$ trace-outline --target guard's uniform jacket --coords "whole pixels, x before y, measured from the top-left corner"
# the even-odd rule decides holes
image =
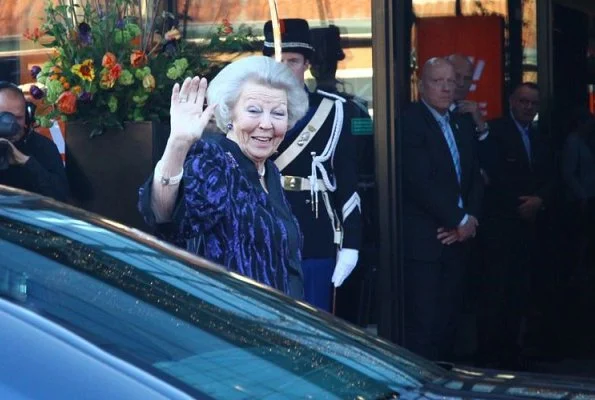
[[[279,147],[275,162],[281,171],[282,182],[293,211],[299,222],[304,237],[303,258],[334,258],[338,248],[359,249],[361,240],[361,202],[357,190],[357,159],[353,136],[349,133],[349,124],[344,123],[343,107],[344,99],[338,96],[319,91],[309,94],[310,107],[307,115],[290,130]],[[301,152],[294,158],[288,153]]]

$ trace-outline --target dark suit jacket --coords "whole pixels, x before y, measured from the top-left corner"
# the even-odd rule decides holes
[[[520,132],[512,118],[508,116],[490,122],[490,134],[486,140],[481,143],[483,159],[482,164],[489,178],[490,182],[486,189],[484,204],[484,214],[488,217],[520,218],[517,209],[520,204],[519,196],[534,195],[541,197],[546,205],[551,201],[554,189],[553,174],[554,170],[553,159],[550,147],[546,140],[534,129],[530,129],[531,156],[532,159],[530,163],[525,149]]]
[[[436,237],[438,228],[443,227],[449,229],[456,228],[466,214],[475,216],[479,219],[480,208],[483,191],[483,185],[479,169],[474,133],[468,124],[460,123],[459,116],[451,113],[451,126],[457,145],[460,157],[462,178],[459,184],[449,148],[439,125],[424,103],[414,103],[403,115],[403,146],[402,150],[403,170],[403,221],[404,253],[406,258],[430,261],[438,260],[442,254],[445,247]],[[463,209],[458,206],[459,195],[463,201]],[[459,244],[453,244],[449,248],[456,248]]]

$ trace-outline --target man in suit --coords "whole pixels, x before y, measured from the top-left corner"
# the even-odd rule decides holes
[[[490,137],[480,145],[486,147],[491,156],[482,164],[491,180],[486,189],[484,204],[484,215],[481,231],[481,240],[484,257],[479,304],[481,311],[478,321],[478,363],[485,366],[507,368],[520,368],[520,355],[519,340],[522,316],[527,306],[529,282],[535,248],[535,224],[542,211],[549,203],[553,190],[553,163],[549,146],[532,125],[539,106],[539,89],[534,83],[524,83],[516,87],[509,98],[510,108],[508,115],[490,122]]]
[[[451,355],[463,281],[469,250],[468,242],[475,236],[483,188],[475,149],[473,132],[464,131],[465,127],[459,123],[460,116],[449,111],[455,91],[455,73],[452,64],[445,59],[434,58],[427,61],[423,68],[419,86],[422,101],[411,105],[403,117],[403,227],[405,306],[405,346],[414,352],[431,359],[448,359]]]
[[[451,62],[455,71],[455,82],[456,84],[453,103],[450,110],[466,116],[473,125],[477,137],[480,141],[485,139],[489,132],[489,126],[485,121],[478,103],[472,100],[466,99],[469,93],[473,82],[473,64],[469,57],[459,54],[453,54],[447,57],[447,60]]]
[[[454,96],[454,100],[450,108],[450,112],[461,114],[461,124],[468,124],[473,132],[478,142],[486,140],[489,135],[489,125],[485,120],[478,103],[472,100],[467,99],[473,82],[473,63],[469,57],[456,53],[448,56],[447,60],[451,62],[455,71],[455,82],[456,84]],[[484,147],[479,145],[478,150],[478,154],[480,165],[480,171],[485,183],[489,184],[489,178],[482,165],[484,158],[490,156],[483,153]]]

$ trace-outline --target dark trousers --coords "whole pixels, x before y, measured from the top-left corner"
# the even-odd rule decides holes
[[[332,312],[332,283],[331,281],[335,265],[335,259],[331,258],[323,259],[302,259],[302,269],[304,277],[304,298],[306,302],[328,312]]]
[[[445,361],[451,359],[461,302],[465,269],[468,256],[466,247],[458,244],[454,244],[458,248],[455,252],[447,248],[439,261],[424,261],[409,259],[405,259],[404,265],[405,309],[405,347],[411,351],[428,359]]]
[[[521,321],[527,310],[529,303],[530,279],[532,271],[532,258],[535,248],[534,228],[531,224],[521,220],[491,219],[485,218],[481,227],[480,239],[483,252],[482,270],[480,276],[478,299],[478,361],[482,364],[501,366],[512,365],[517,361],[520,350]]]
[[[576,267],[571,272],[581,274],[585,270],[591,270],[595,265],[595,198],[589,198],[584,207],[578,202],[571,203],[566,206],[566,211],[564,215],[564,221],[566,222],[565,237],[569,237],[573,239],[572,254],[576,259],[564,260],[570,265],[565,268],[570,269],[571,265]]]

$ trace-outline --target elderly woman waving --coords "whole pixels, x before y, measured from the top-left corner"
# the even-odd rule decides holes
[[[186,79],[181,86],[173,86],[171,101],[171,132],[163,155],[149,181],[140,189],[139,208],[148,223],[157,229],[158,233],[195,253],[223,265],[228,269],[280,290],[295,298],[303,298],[303,287],[300,263],[301,233],[280,185],[280,174],[274,163],[268,159],[276,150],[288,131],[307,111],[308,99],[302,87],[287,67],[265,56],[251,56],[236,61],[225,67],[207,87],[207,79],[196,77]],[[227,134],[202,134],[213,113],[218,127]],[[205,94],[209,105],[203,112]]]

